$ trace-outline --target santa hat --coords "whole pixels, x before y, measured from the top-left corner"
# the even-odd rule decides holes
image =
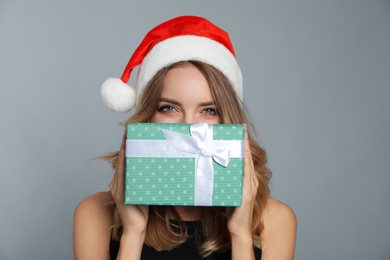
[[[242,78],[241,71],[235,57],[235,53],[227,32],[216,26],[209,21],[203,18],[194,16],[182,16],[167,21],[157,26],[147,33],[145,37],[130,59],[120,79],[114,78],[110,78],[103,83],[101,90],[102,99],[107,108],[116,112],[125,112],[131,110],[137,103],[146,85],[159,70],[176,62],[182,61],[195,60],[204,62],[213,66],[222,72],[230,81],[233,85],[239,97],[242,99]],[[127,85],[132,71],[137,65],[140,65],[136,82],[136,89]]]

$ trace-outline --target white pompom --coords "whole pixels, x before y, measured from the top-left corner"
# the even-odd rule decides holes
[[[108,78],[103,84],[101,88],[101,95],[103,102],[108,109],[115,112],[125,112],[129,111],[134,107],[136,98],[134,89],[125,83],[121,79],[115,78]]]

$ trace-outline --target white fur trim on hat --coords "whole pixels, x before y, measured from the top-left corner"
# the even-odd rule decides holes
[[[213,66],[222,72],[232,83],[239,98],[242,100],[243,96],[243,81],[241,71],[234,55],[223,45],[206,37],[187,35],[169,38],[157,44],[153,48],[145,57],[142,62],[137,76],[136,87],[136,103],[137,103],[144,89],[147,84],[159,70],[176,62],[182,61],[193,60],[204,62]]]
[[[134,107],[135,103],[135,90],[120,79],[116,78],[108,78],[103,84],[101,88],[101,94],[102,100],[106,107],[112,111],[117,112],[125,112],[129,111]]]

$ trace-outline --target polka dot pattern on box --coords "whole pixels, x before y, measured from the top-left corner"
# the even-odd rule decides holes
[[[132,124],[127,127],[127,138],[129,139],[142,140],[165,140],[165,138],[161,131],[161,129],[165,129],[178,132],[184,134],[189,135],[190,133],[190,129],[188,124],[156,124],[138,123],[134,123],[136,124]]]
[[[135,203],[141,203],[160,205],[170,205],[177,201],[180,203],[175,205],[193,205],[194,197],[194,169],[195,159],[191,158],[126,158],[126,163],[128,166],[126,172],[126,191],[128,191],[125,202],[130,204]]]

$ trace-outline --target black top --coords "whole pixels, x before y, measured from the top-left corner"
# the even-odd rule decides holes
[[[194,233],[197,232],[196,226],[198,222],[186,222],[187,230],[189,237],[186,242],[173,249],[169,251],[163,251],[159,252],[148,246],[144,244],[142,249],[141,260],[152,260],[156,259],[161,260],[197,260],[201,259],[208,260],[231,260],[231,250],[223,252],[217,252],[212,254],[205,258],[199,255],[198,249],[199,243],[202,243],[203,241],[198,242],[198,239],[194,239]],[[112,260],[116,259],[119,249],[120,245],[119,241],[115,240],[110,240],[110,259]],[[261,258],[261,249],[254,247],[255,259],[260,260]]]

